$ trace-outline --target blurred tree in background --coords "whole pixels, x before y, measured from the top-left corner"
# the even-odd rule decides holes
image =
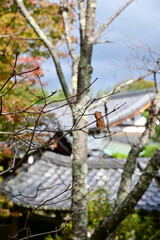
[[[42,95],[40,87],[38,87],[39,81],[38,75],[42,75],[42,69],[39,67],[45,58],[49,58],[50,54],[46,50],[41,40],[37,38],[37,36],[34,31],[29,25],[20,13],[12,0],[2,0],[0,6],[0,78],[0,88],[3,102],[3,112],[14,112],[26,107],[37,101]],[[33,1],[35,0],[24,1],[31,14],[52,42],[52,44],[62,46],[64,41],[64,29],[59,4],[44,0]],[[14,115],[8,115],[1,120],[0,127],[0,131],[6,131],[10,129],[10,124],[17,128],[20,123],[20,116],[12,114]],[[14,65],[17,54],[16,72],[23,72],[32,70],[26,75],[25,73],[16,78],[14,72]],[[59,56],[63,58],[69,56],[64,52],[58,51]],[[70,17],[70,21],[73,22],[74,16],[71,11]],[[4,93],[8,90],[8,94]],[[8,81],[6,85],[3,84]],[[14,88],[11,87],[15,84]]]

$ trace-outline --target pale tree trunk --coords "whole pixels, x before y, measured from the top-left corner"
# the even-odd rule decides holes
[[[93,37],[95,25],[95,20],[96,0],[88,0],[86,10],[85,9],[85,1],[81,0],[83,1],[78,1],[79,8],[80,30],[80,53],[78,69],[77,90],[76,108],[72,106],[73,120],[74,118],[75,129],[83,129],[80,131],[75,131],[73,134],[73,157],[72,170],[73,184],[77,186],[74,190],[78,190],[72,201],[72,213],[75,212],[72,219],[72,239],[77,240],[87,240],[88,222],[88,214],[86,194],[87,194],[87,151],[88,153],[87,146],[88,128],[87,105],[89,102],[90,96],[89,87],[91,79],[92,71],[91,62],[93,46],[93,42],[90,41]]]
[[[82,127],[84,131],[75,130],[73,133],[73,143],[72,152],[73,156],[72,165],[72,182],[74,187],[73,190],[73,195],[75,192],[75,194],[72,201],[72,213],[74,213],[72,219],[72,227],[73,225],[72,231],[73,235],[72,239],[76,240],[78,239],[87,240],[88,218],[87,201],[86,197],[87,191],[87,173],[88,169],[87,162],[87,142],[88,132],[87,127],[83,128],[83,127],[87,125],[88,123],[88,119],[83,116],[80,120],[80,112],[78,111],[76,115],[74,112],[74,125],[75,123],[77,129]]]
[[[90,98],[90,92],[89,94],[88,84],[90,81],[92,70],[91,66],[88,64],[83,65],[83,68],[81,68],[82,64],[80,59],[79,70],[78,81],[81,82],[77,98],[77,102],[72,107],[73,120],[74,124],[73,139],[72,152],[73,156],[72,165],[72,179],[74,188],[72,193],[77,192],[73,195],[72,206],[72,213],[74,213],[72,219],[72,239],[77,240],[87,240],[88,220],[88,215],[87,200],[86,196],[87,192],[87,170],[88,172],[87,158],[88,148],[87,150],[88,127],[88,113],[87,106],[89,102]],[[84,58],[84,62],[83,63],[88,61]]]

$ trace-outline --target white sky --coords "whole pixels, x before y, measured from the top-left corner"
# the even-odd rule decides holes
[[[136,0],[112,23],[105,33],[103,38],[107,40],[113,41],[115,43],[99,44],[95,45],[94,50],[92,65],[94,69],[92,79],[98,78],[98,80],[92,89],[95,93],[99,90],[103,90],[108,87],[111,88],[117,83],[130,77],[136,77],[138,73],[134,72],[130,73],[125,68],[127,59],[132,52],[126,45],[136,41],[137,40],[146,44],[151,47],[156,46],[160,55],[160,0]],[[106,20],[126,1],[124,0],[97,0],[97,24],[102,23]],[[60,88],[52,60],[48,60],[43,64],[44,74],[44,81],[48,82],[48,86],[47,89],[52,90],[56,88]],[[69,62],[65,60],[63,63],[63,68],[64,74],[69,84],[70,84],[70,67]],[[121,66],[117,67],[113,62]]]

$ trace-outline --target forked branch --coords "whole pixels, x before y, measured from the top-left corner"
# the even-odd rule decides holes
[[[93,43],[96,43],[100,37],[101,35],[112,22],[126,9],[124,8],[126,8],[135,0],[130,0],[128,1],[113,14],[106,22],[101,25],[95,34],[93,39]]]

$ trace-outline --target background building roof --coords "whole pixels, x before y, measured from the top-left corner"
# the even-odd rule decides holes
[[[69,199],[71,192],[65,190],[72,182],[71,161],[70,157],[57,154],[46,150],[42,156],[31,165],[23,165],[16,173],[16,175],[12,175],[6,178],[2,183],[1,188],[11,194],[10,197],[14,204],[26,207],[32,206],[33,207],[49,199],[43,206],[42,208],[49,210],[55,209],[56,210],[69,210],[71,205],[71,200]],[[108,192],[110,201],[113,202],[116,197],[117,191],[119,186],[125,160],[126,159],[111,159],[105,158],[102,152],[97,152],[88,158],[88,190],[100,188],[104,188]],[[139,209],[143,209],[148,211],[153,210],[160,211],[160,190],[154,178],[148,189],[138,203],[136,207]],[[141,174],[141,172],[137,166],[132,179],[132,187],[136,184]],[[139,159],[141,166],[144,167],[148,160],[146,159]]]
[[[141,113],[149,107],[156,94],[155,89],[145,89],[147,90],[131,92],[120,93],[113,95],[108,99],[107,104],[107,110],[109,114],[114,109],[122,105],[122,107],[121,107],[107,116],[108,120],[110,126],[115,126],[124,122],[128,119],[140,113]],[[54,105],[49,108],[53,108],[53,112],[57,117],[61,124],[65,129],[69,129],[72,125],[72,117],[70,107],[66,104],[64,104],[64,106],[57,109]],[[105,115],[104,106],[103,104],[91,111],[90,114],[91,114],[89,120],[90,123],[94,121],[95,121],[94,113],[95,111],[99,111],[102,112],[102,115]],[[95,128],[96,124],[95,122],[92,124],[88,126],[91,128]]]

